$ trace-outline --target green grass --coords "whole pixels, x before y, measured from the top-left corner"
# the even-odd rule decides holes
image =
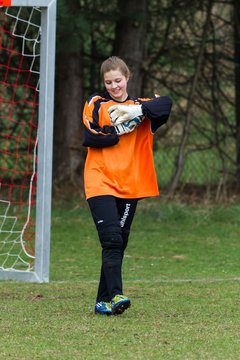
[[[240,204],[219,207],[193,206],[176,203],[167,203],[160,199],[141,202],[133,225],[129,246],[126,253],[123,272],[125,293],[132,299],[132,307],[122,315],[117,317],[94,316],[93,309],[99,273],[101,252],[96,233],[88,210],[85,204],[70,203],[53,209],[51,256],[51,281],[47,284],[39,284],[8,282],[0,282],[0,324],[1,328],[0,349],[0,359],[60,359],[67,360],[84,359],[88,360],[121,359],[206,360],[235,360],[239,358],[240,305],[239,290],[239,260]]]

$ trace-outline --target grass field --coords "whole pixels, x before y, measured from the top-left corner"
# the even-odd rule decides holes
[[[51,267],[51,281],[47,284],[39,284],[8,282],[0,282],[0,324],[1,328],[0,347],[0,359],[60,359],[73,360],[77,359],[96,360],[106,359],[187,360],[195,359],[210,360],[240,360],[240,295],[239,257],[240,253],[240,204],[236,203],[228,206],[192,206],[179,203],[167,203],[160,199],[156,201],[144,201],[140,203],[133,225],[129,246],[126,253],[123,272],[125,293],[132,299],[132,307],[121,316],[111,317],[95,316],[93,310],[100,265],[100,248],[95,230],[87,208],[84,204],[72,203],[54,206],[52,224]]]

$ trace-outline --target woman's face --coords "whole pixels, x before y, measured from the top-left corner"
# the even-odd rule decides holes
[[[105,73],[104,76],[104,82],[106,89],[112,98],[117,100],[118,101],[124,101],[127,97],[128,96],[127,91],[127,86],[128,78],[125,77],[119,69],[115,70],[109,70],[111,71]]]

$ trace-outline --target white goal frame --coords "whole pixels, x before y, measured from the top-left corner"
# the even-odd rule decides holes
[[[52,191],[52,158],[53,136],[54,89],[55,57],[56,19],[56,0],[1,0],[0,5],[4,6],[19,7],[41,7],[41,33],[40,56],[40,79],[39,98],[38,121],[38,152],[37,169],[38,177],[37,181],[36,212],[35,245],[35,260],[33,270],[28,270],[24,271],[12,269],[0,270],[0,280],[9,280],[39,282],[49,282],[50,258],[51,201]]]

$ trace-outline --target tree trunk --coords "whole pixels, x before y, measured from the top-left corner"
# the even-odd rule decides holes
[[[113,50],[113,54],[123,58],[129,66],[133,76],[129,82],[128,89],[130,95],[136,97],[142,96],[143,74],[143,63],[145,59],[145,45],[146,31],[147,11],[146,0],[135,0],[131,1],[123,0],[118,0],[118,7],[120,15],[116,28],[116,35]]]
[[[77,49],[79,50],[68,52],[60,53],[57,55],[56,78],[56,95],[55,114],[54,137],[54,162],[53,166],[54,184],[58,183],[67,182],[78,187],[82,186],[82,172],[84,160],[84,151],[81,145],[82,114],[83,92],[82,83],[83,85],[82,63],[81,65],[82,56],[81,43]]]
[[[235,59],[235,106],[236,128],[236,153],[237,173],[237,181],[239,185],[240,179],[240,5],[239,0],[235,0],[234,3],[234,37]]]
[[[186,120],[184,125],[182,137],[177,156],[176,162],[176,166],[175,171],[171,180],[168,191],[168,194],[170,197],[174,195],[184,168],[186,158],[187,154],[186,151],[186,147],[188,142],[192,120],[192,113],[193,99],[195,95],[200,74],[202,65],[204,60],[204,51],[207,39],[208,29],[210,22],[211,18],[212,0],[209,0],[208,5],[205,24],[203,29],[202,40],[200,47],[199,52],[196,63],[196,67],[188,98],[186,113]]]

